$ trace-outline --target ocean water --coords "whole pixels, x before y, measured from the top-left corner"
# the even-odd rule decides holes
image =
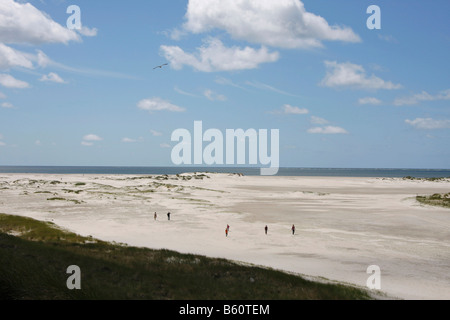
[[[260,175],[260,168],[232,167],[178,167],[174,166],[170,167],[116,167],[62,166],[0,166],[0,173],[19,173],[60,174],[113,174],[136,175],[149,175],[166,174],[170,175],[193,172],[239,173],[250,176]],[[401,178],[409,176],[419,178],[437,178],[450,177],[450,169],[389,169],[335,168],[280,168],[278,176],[315,176],[350,177],[382,177]]]

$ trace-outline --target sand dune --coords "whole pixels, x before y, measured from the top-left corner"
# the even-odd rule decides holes
[[[446,193],[450,191],[450,181],[415,181],[387,178],[295,177],[244,177],[236,175],[207,173],[170,176],[79,175],[0,174],[0,212],[49,221],[82,235],[138,246],[173,249],[184,253],[195,253],[262,265],[310,276],[345,282],[364,287],[369,276],[366,272],[368,265],[378,265],[381,269],[381,290],[391,296],[409,299],[450,299],[450,209],[420,205],[415,199],[416,194]],[[295,237],[290,232],[292,223],[297,227]],[[227,223],[230,227],[229,237],[224,237]],[[165,213],[170,211],[172,215],[169,222]],[[264,234],[264,225],[269,227],[268,235]],[[154,212],[158,212],[158,220],[153,219]]]

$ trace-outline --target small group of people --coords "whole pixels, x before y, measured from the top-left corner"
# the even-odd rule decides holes
[[[169,222],[170,220],[171,213],[169,212],[168,211],[167,215]],[[156,222],[158,215],[157,217],[157,212],[155,212],[154,215],[154,219]]]
[[[230,227],[228,224],[225,230],[226,237],[228,237],[229,231],[230,231]],[[295,229],[296,231],[295,225],[292,225],[291,232],[292,230],[292,235],[295,235]],[[266,236],[268,233],[268,226],[266,225],[264,229],[265,231]]]
[[[228,237],[230,229],[230,227],[228,224],[225,230],[226,237]],[[291,232],[292,230],[292,235],[295,235],[295,231],[296,231],[295,225],[292,225]],[[268,233],[268,226],[266,225],[264,229],[266,236]],[[154,214],[154,220],[156,221],[158,216],[156,211]],[[171,213],[169,212],[168,211],[167,216],[169,221],[170,221]]]

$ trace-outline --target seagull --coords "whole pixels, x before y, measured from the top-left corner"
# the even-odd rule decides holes
[[[168,65],[166,62],[165,64],[158,66],[152,69],[154,70],[159,68],[162,69],[163,67]]]

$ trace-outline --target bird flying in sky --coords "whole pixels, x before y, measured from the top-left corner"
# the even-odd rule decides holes
[[[153,67],[153,70],[160,68],[161,70],[163,67],[168,65],[168,63],[165,63],[165,64],[158,66],[157,65],[154,69]]]

